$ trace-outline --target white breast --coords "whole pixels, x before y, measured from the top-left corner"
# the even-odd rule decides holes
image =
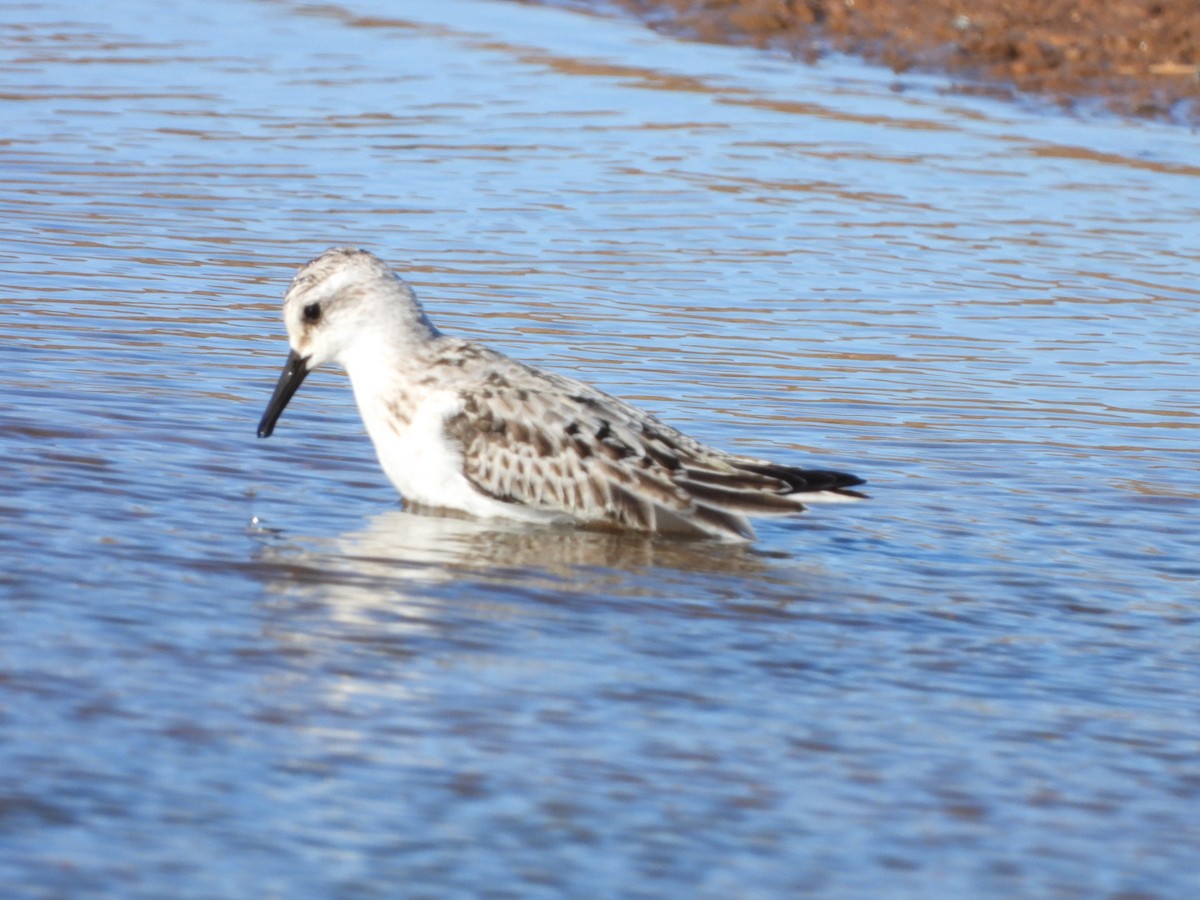
[[[361,396],[356,387],[356,395],[365,424],[374,444],[382,468],[405,500],[429,506],[460,510],[479,517],[495,517],[542,521],[557,518],[555,514],[497,500],[479,492],[463,474],[461,450],[445,436],[445,421],[460,411],[462,402],[454,392],[433,390],[415,399],[409,423],[405,424],[379,395]]]

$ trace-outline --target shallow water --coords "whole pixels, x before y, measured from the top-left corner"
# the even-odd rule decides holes
[[[8,336],[0,345],[0,611],[0,883],[21,896],[857,896],[1187,896],[1200,892],[1200,790],[1197,343],[1200,136],[1154,124],[1066,119],[945,93],[937,78],[905,79],[842,60],[811,68],[752,51],[672,42],[630,23],[499,2],[301,4],[237,2],[90,5],[39,1],[12,6],[3,39],[0,263]],[[311,376],[268,442],[253,433],[286,351],[277,305],[295,267],[330,244],[364,244],[409,271],[437,323],[595,383],[716,444],[867,476],[873,500],[762,523],[754,546],[676,542],[420,516],[403,511],[377,466],[341,374]]]

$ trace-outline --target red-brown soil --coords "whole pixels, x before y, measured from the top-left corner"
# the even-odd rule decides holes
[[[1165,118],[1200,124],[1200,0],[599,0],[568,0],[569,6],[624,6],[655,28],[705,41],[782,47],[810,60],[829,50],[856,54],[896,70],[946,71],[955,76],[957,89],[971,91],[1030,92],[1071,107],[1079,101],[1098,100],[1119,114]]]

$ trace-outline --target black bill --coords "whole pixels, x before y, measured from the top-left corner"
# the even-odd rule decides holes
[[[289,402],[304,380],[309,371],[306,358],[302,358],[293,350],[289,354],[284,368],[258,427],[258,438],[268,438],[273,432],[277,421]]]

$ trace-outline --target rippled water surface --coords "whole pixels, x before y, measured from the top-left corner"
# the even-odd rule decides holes
[[[625,22],[503,2],[105,2],[31,2],[8,5],[0,55],[0,285],[6,322],[0,358],[0,879],[8,896],[282,897],[467,896],[1194,896],[1200,892],[1200,559],[1196,352],[1200,341],[1200,135],[1149,123],[1073,120],[948,94],[936,78],[905,78],[835,59],[813,69],[754,51],[673,42]],[[689,543],[421,516],[404,511],[376,464],[343,375],[312,375],[269,442],[253,433],[286,351],[277,305],[295,267],[331,244],[365,245],[406,269],[441,327],[591,381],[720,446],[862,474],[873,499],[761,524],[753,546]]]

